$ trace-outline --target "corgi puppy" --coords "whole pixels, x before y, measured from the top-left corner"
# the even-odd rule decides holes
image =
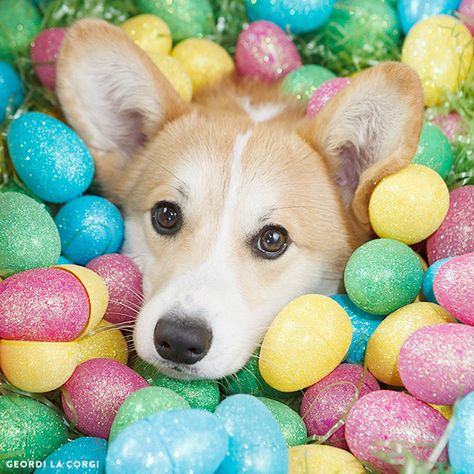
[[[87,143],[96,163],[96,177],[106,196],[122,208],[126,226],[124,252],[134,258],[143,271],[145,300],[134,327],[134,345],[139,356],[168,375],[179,378],[220,378],[238,371],[252,355],[278,311],[296,297],[308,293],[334,294],[342,290],[343,268],[354,249],[372,237],[368,215],[368,202],[374,186],[384,177],[406,166],[416,151],[422,124],[423,102],[420,82],[414,71],[399,63],[384,63],[361,73],[313,119],[306,118],[305,109],[294,99],[283,96],[276,85],[245,81],[231,77],[196,94],[191,104],[184,102],[148,56],[118,28],[98,20],[81,20],[71,27],[64,41],[57,64],[58,95],[67,120]]]

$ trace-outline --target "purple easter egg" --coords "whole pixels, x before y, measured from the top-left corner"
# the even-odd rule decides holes
[[[278,26],[271,22],[262,20],[251,23],[247,28],[240,33],[236,46],[235,59],[238,75],[256,78],[266,81],[275,81],[282,78],[290,72],[301,66],[302,62],[296,47],[287,34]]]
[[[8,278],[0,284],[0,339],[51,342],[66,342],[76,339],[85,328],[88,322],[90,309],[88,296],[81,282],[73,275],[60,269],[50,268],[39,268],[18,273]]]
[[[308,103],[307,109],[307,113],[308,117],[312,117],[316,116],[329,101],[339,92],[347,86],[350,82],[350,78],[340,77],[336,77],[325,82],[314,92]]]
[[[392,465],[381,459],[380,453],[395,454],[398,446],[411,452],[414,457],[421,461],[426,461],[445,430],[448,422],[446,418],[434,408],[405,393],[388,390],[379,390],[370,393],[359,399],[351,410],[346,420],[346,439],[351,452],[360,460],[364,461],[385,474],[395,474],[399,472],[400,465]],[[445,462],[448,456],[445,449],[439,458],[439,462]],[[400,455],[395,455],[398,460],[403,461]]]
[[[438,115],[433,118],[431,122],[439,127],[446,136],[450,142],[454,139],[456,135],[463,132],[464,128],[462,123],[461,118],[457,112],[451,112],[445,115]]]
[[[458,9],[458,14],[460,18],[468,28],[474,36],[474,0],[463,0],[460,5]]]
[[[309,435],[323,436],[346,414],[357,399],[375,390],[380,390],[379,384],[369,371],[364,371],[363,367],[353,364],[341,364],[332,372],[320,381],[308,388],[305,392],[300,409],[300,413],[306,425]],[[348,449],[345,437],[345,428],[342,426],[329,437],[327,444],[344,449]]]

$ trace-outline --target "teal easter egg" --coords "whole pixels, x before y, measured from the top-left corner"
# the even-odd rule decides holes
[[[7,113],[7,109],[10,114],[13,114],[23,99],[24,95],[23,87],[20,79],[13,67],[6,63],[0,61],[0,124],[5,118]]]
[[[474,391],[466,396],[460,401],[456,403],[454,413],[454,426],[449,438],[448,447],[449,458],[454,474],[471,474],[474,470]]]
[[[422,287],[422,291],[426,301],[434,303],[437,303],[437,301],[433,290],[434,280],[439,270],[443,264],[450,260],[451,260],[452,256],[447,258],[441,259],[434,262],[426,271],[423,276]]]
[[[323,83],[336,77],[334,73],[325,67],[313,64],[304,65],[289,73],[284,79],[282,85],[282,89],[285,93],[293,96],[298,100],[307,103],[315,90],[323,84]]]

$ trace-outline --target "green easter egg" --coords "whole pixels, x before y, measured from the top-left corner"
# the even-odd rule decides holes
[[[270,411],[280,427],[284,438],[289,447],[305,444],[307,439],[307,432],[305,424],[303,420],[298,413],[282,402],[263,397],[258,397],[259,400],[265,404],[265,405]]]
[[[133,370],[145,379],[150,384],[152,383],[154,378],[157,376],[158,372],[157,368],[137,357],[133,364]]]
[[[336,77],[334,73],[328,69],[322,66],[311,64],[302,66],[288,74],[284,79],[282,84],[282,88],[284,92],[295,97],[298,100],[307,103],[315,90],[325,82]]]
[[[214,28],[214,21],[212,8],[208,0],[137,0],[137,6],[141,12],[154,14],[158,16],[167,23],[172,33],[173,40],[175,43],[188,38],[195,37],[200,38],[213,32]]]
[[[113,441],[118,434],[129,425],[144,418],[160,411],[165,411],[175,409],[185,409],[190,408],[189,403],[182,397],[172,390],[162,387],[146,387],[135,392],[126,399],[120,407],[114,419],[109,436],[109,442]]]
[[[0,396],[0,474],[20,474],[33,472],[34,468],[15,468],[9,467],[9,462],[22,461],[42,461],[67,441],[67,428],[62,419],[57,413],[44,404],[30,398],[15,396]]]
[[[13,192],[23,194],[31,198],[38,203],[42,205],[51,216],[52,214],[51,210],[47,204],[43,202],[40,198],[36,196],[30,191],[24,188],[12,181],[0,186],[0,193]]]
[[[453,164],[454,156],[448,139],[438,127],[429,123],[425,123],[422,130],[417,151],[412,161],[412,163],[426,166],[434,170],[445,180]]]
[[[59,234],[55,224],[52,218],[42,205],[25,195],[14,192],[0,193],[0,277],[4,278],[12,274],[38,267],[48,267],[55,264],[59,257],[61,248]]]
[[[213,380],[182,380],[174,379],[160,373],[158,373],[153,380],[153,385],[155,386],[168,388],[174,391],[188,402],[191,408],[197,408],[213,412],[221,400],[217,382]]]
[[[344,275],[344,283],[348,296],[358,307],[371,314],[386,315],[414,301],[418,294],[422,284],[423,270],[419,258],[410,247],[398,241],[390,239],[375,239],[364,244],[353,253],[347,264]]]
[[[37,9],[30,0],[0,0],[0,59],[11,63],[17,55],[29,52],[29,45],[41,30],[41,15]]]

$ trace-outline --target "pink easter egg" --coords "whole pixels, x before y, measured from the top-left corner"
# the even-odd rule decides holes
[[[247,28],[240,33],[236,46],[235,59],[238,74],[241,76],[246,76],[260,79],[266,81],[275,81],[282,78],[290,72],[301,66],[302,62],[296,47],[287,34],[278,26],[271,22],[262,20],[251,23]]]
[[[62,404],[67,419],[71,421],[77,416],[77,428],[87,436],[93,436],[107,439],[115,416],[122,403],[134,392],[149,385],[143,378],[127,366],[112,359],[100,358],[88,360],[78,366],[63,387]]]
[[[353,364],[341,364],[327,376],[306,390],[300,408],[300,413],[306,425],[309,435],[323,436],[346,414],[357,399],[375,390],[380,390],[379,384],[369,371],[364,371],[363,367]],[[345,429],[343,425],[328,439],[327,444],[344,449],[348,449],[345,437]]]
[[[458,8],[458,14],[460,18],[465,24],[474,36],[474,0],[463,0]]]
[[[30,52],[31,60],[34,66],[35,71],[41,83],[53,91],[56,85],[56,62],[60,47],[67,30],[66,28],[51,28],[43,31],[36,37],[32,44]],[[43,63],[50,63],[48,64],[41,64]]]
[[[119,254],[107,254],[98,257],[90,261],[86,266],[100,275],[105,282],[109,292],[109,302],[104,319],[114,324],[134,320],[140,309],[143,297],[142,286],[142,275],[137,265],[129,257]]]
[[[451,257],[466,254],[474,251],[474,185],[470,185],[454,189],[450,194],[450,203],[447,215],[440,227],[427,239],[427,255],[430,265],[443,258]]]
[[[457,112],[451,112],[446,115],[438,115],[433,118],[431,122],[439,127],[447,137],[449,141],[453,141],[454,137],[458,134],[463,132],[464,128],[461,121],[461,118]]]
[[[86,327],[89,317],[89,301],[88,296],[82,284],[74,275],[56,268],[39,268],[18,273],[8,278],[0,284],[0,339],[51,342],[66,342],[76,339]]]
[[[399,357],[398,368],[404,386],[415,397],[427,403],[432,403],[438,405],[453,405],[458,397],[461,398],[474,390],[474,327],[461,324],[437,324],[419,329],[411,335],[402,347]]]
[[[327,103],[332,98],[339,92],[347,86],[350,82],[349,78],[342,77],[338,77],[329,80],[325,82],[318,88],[314,92],[308,103],[307,109],[307,113],[308,117],[312,117],[316,116]]]
[[[448,421],[442,414],[430,406],[405,393],[388,390],[379,390],[370,393],[359,399],[351,410],[346,420],[346,439],[351,452],[359,459],[368,463],[385,474],[395,474],[399,472],[400,465],[394,466],[379,458],[379,454],[392,455],[403,464],[403,459],[395,453],[398,445],[409,451],[419,460],[427,460],[436,444],[446,428]],[[448,456],[445,449],[439,458],[440,462],[445,462]]]

